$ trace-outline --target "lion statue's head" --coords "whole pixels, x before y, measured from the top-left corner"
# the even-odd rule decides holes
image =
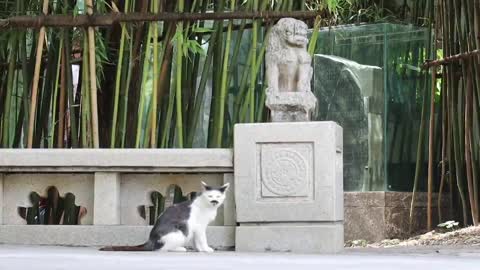
[[[291,18],[283,18],[278,21],[276,25],[272,27],[270,34],[268,38],[268,44],[267,48],[273,51],[290,47],[306,48],[308,43],[307,32],[308,28],[307,24],[301,21]]]

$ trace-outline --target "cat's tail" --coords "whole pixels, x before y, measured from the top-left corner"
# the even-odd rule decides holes
[[[133,246],[109,246],[98,249],[101,251],[151,251],[159,249],[163,246],[158,243],[155,244],[151,241],[147,241],[147,242],[141,245]]]

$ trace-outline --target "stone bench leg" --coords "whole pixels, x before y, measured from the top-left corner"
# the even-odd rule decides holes
[[[120,173],[110,173],[96,172],[94,180],[94,210],[93,225],[120,225],[120,213],[121,209],[120,200]]]

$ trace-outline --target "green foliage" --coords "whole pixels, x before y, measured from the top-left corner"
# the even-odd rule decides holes
[[[73,86],[77,84],[71,77],[67,85],[68,93],[64,139],[67,143],[64,147],[89,147],[92,141],[89,75],[86,56],[90,53],[94,53],[96,62],[95,72],[98,86],[100,140],[101,146],[120,147],[146,147],[150,145],[161,147],[229,147],[232,143],[233,125],[239,122],[260,122],[266,120],[264,70],[265,36],[272,23],[261,24],[259,20],[237,20],[230,22],[194,22],[130,24],[125,23],[119,27],[95,28],[95,52],[89,52],[85,42],[85,28],[70,28],[65,38],[59,29],[49,29],[41,69],[39,104],[52,104],[35,115],[37,124],[34,134],[37,147],[51,147],[57,145],[60,83],[59,48],[62,41],[70,53],[68,62],[81,69],[78,74],[68,70],[69,77],[78,75],[78,90]],[[316,29],[323,26],[341,23],[376,21],[385,19],[386,9],[369,0],[271,0],[267,1],[249,0],[214,1],[210,0],[177,1],[175,7],[167,6],[160,9],[170,8],[179,11],[187,8],[190,12],[271,10],[276,11],[299,10],[321,10],[327,17],[318,18],[315,24]],[[10,147],[25,147],[23,140],[19,139],[17,145],[11,145],[12,137],[27,133],[28,99],[6,99],[2,86],[7,84],[9,74],[11,83],[15,84],[13,95],[28,96],[30,90],[22,80],[29,81],[34,68],[27,65],[23,68],[18,64],[34,62],[38,29],[28,29],[25,38],[14,44],[11,38],[15,31],[0,31],[0,92],[0,106],[8,104],[16,110],[7,117],[4,109],[0,114],[0,134],[10,134],[0,138],[0,143],[8,142]],[[40,14],[42,1],[22,0],[18,1],[0,0],[0,18],[18,14]],[[84,1],[51,1],[50,12],[77,15],[86,13]],[[107,0],[96,0],[94,8],[95,15],[113,12],[112,2]],[[122,12],[139,12],[139,1],[125,1],[126,7],[115,2]],[[18,65],[11,65],[12,73],[7,69],[13,50],[19,49],[21,43],[27,53],[21,52],[14,60]],[[161,12],[158,7],[159,2],[147,1],[150,12]],[[18,2],[26,6],[24,12],[16,12]],[[314,52],[316,40],[310,43],[309,51]],[[151,29],[155,24],[159,32],[157,38]],[[49,138],[48,144],[41,143],[45,137]],[[26,59],[18,59],[24,53]],[[24,114],[19,110],[24,105]],[[72,7],[65,3],[75,3]]]

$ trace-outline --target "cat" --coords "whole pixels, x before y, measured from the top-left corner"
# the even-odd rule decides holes
[[[184,252],[188,250],[184,246],[192,241],[195,249],[200,252],[213,252],[214,250],[208,246],[206,235],[206,231],[208,224],[214,220],[216,216],[218,208],[223,204],[230,183],[228,183],[220,187],[213,187],[201,182],[203,187],[203,192],[192,200],[173,205],[167,208],[157,219],[150,233],[148,241],[142,245],[134,246],[113,246],[101,248],[102,251],[152,251],[154,250]]]

